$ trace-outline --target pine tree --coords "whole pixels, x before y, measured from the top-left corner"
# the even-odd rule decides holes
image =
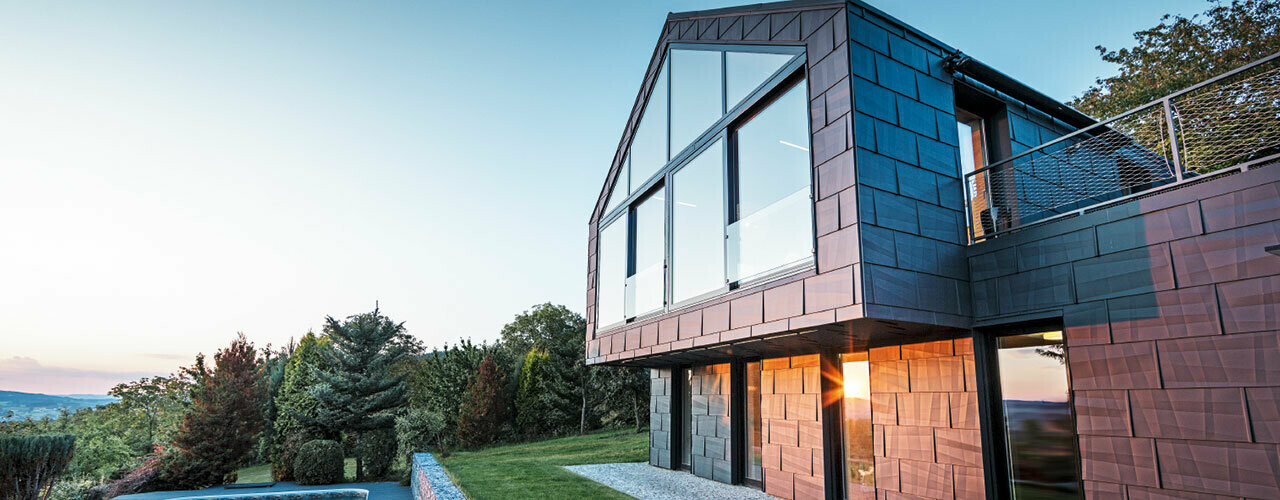
[[[261,361],[256,350],[241,333],[226,349],[220,350],[214,355],[214,370],[208,370],[203,355],[197,357],[196,364],[185,371],[194,381],[191,406],[173,442],[176,451],[170,455],[162,475],[165,483],[188,488],[200,488],[221,483],[243,463],[257,442],[257,437],[264,427],[264,409],[266,402],[266,382]]]
[[[396,410],[405,407],[407,387],[404,374],[394,368],[408,356],[410,343],[401,340],[406,334],[402,323],[395,323],[374,308],[373,312],[351,316],[341,322],[327,316],[324,331],[332,343],[331,348],[324,350],[322,367],[313,371],[319,383],[310,387],[309,392],[317,402],[315,423],[333,432],[343,432],[354,436],[357,449],[362,449],[360,442],[365,432],[393,428]],[[357,454],[357,480],[364,480],[363,457]]]
[[[306,423],[316,420],[318,403],[307,389],[319,382],[313,370],[319,367],[324,356],[323,351],[329,347],[328,339],[308,332],[300,341],[284,368],[283,380],[276,398],[277,417],[275,421],[271,459],[273,476],[278,480],[289,480],[293,479],[292,468],[296,447],[311,439],[337,437],[322,435],[319,429]]]
[[[502,377],[498,370],[497,365],[491,356],[485,356],[463,396],[457,430],[458,441],[470,447],[491,443],[497,435],[505,415],[505,409],[502,394]]]

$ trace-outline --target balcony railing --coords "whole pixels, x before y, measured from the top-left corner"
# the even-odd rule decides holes
[[[1280,159],[1280,52],[1260,60],[1044,144],[966,175],[969,229],[974,242],[1021,228],[1029,224],[1083,212],[1094,207],[1216,173],[1246,169],[1252,165]]]

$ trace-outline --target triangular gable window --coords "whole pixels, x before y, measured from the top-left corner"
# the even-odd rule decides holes
[[[738,52],[728,51],[725,56],[725,69],[727,108],[731,110],[763,84],[795,56],[791,54],[785,54],[754,52]]]
[[[628,195],[628,181],[630,156],[628,152],[628,156],[624,159],[620,169],[619,175],[616,177],[614,185],[610,192],[606,207],[602,215],[607,215],[613,211]]]
[[[642,183],[667,164],[669,158],[668,153],[667,120],[668,102],[667,65],[665,61],[655,81],[653,89],[646,103],[640,123],[637,128],[631,146],[630,189],[639,189]]]

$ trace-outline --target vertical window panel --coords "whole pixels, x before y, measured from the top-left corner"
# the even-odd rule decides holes
[[[843,429],[846,499],[869,500],[876,498],[874,456],[871,414],[869,366],[867,352],[841,355],[843,380]]]
[[[751,278],[812,258],[811,164],[809,151],[808,112],[805,83],[801,81],[759,114],[743,125],[736,135],[738,177],[737,219],[728,229],[729,251],[729,279],[733,282]]]
[[[667,131],[668,85],[668,67],[665,61],[657,78],[639,124],[635,132],[630,151],[631,158],[630,187],[632,191],[642,188],[641,184],[668,163]]]
[[[627,274],[627,218],[625,216],[617,219],[600,231],[598,240],[597,269],[597,324],[603,327],[625,321],[624,302],[624,284]]]
[[[628,157],[623,160],[621,171],[618,176],[613,187],[610,192],[606,207],[601,216],[608,215],[629,195],[628,188],[629,166],[630,158],[628,153]]]
[[[723,115],[722,77],[721,52],[713,51],[672,49],[671,58],[671,155],[676,155],[685,148]]]
[[[998,338],[997,357],[1011,485],[1014,499],[1061,498],[1081,498],[1077,453],[1066,365],[1061,331],[1048,332]]]
[[[746,363],[746,417],[745,427],[746,444],[745,448],[747,453],[746,478],[757,481],[762,481],[762,446],[763,428],[761,414],[761,388],[762,362],[757,361]]]
[[[635,233],[633,274],[627,281],[629,304],[628,317],[638,316],[662,309],[665,295],[665,275],[664,268],[666,243],[665,218],[665,205],[660,188],[639,202],[634,208]]]
[[[725,69],[727,107],[731,109],[739,103],[795,56],[788,54],[780,54],[749,52],[731,52],[726,52]]]
[[[724,266],[724,233],[725,221],[724,206],[723,141],[718,141],[672,175],[672,271],[673,303],[679,303],[725,287]]]

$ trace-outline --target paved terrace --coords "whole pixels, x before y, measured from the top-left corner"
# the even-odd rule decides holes
[[[565,466],[565,469],[641,500],[717,500],[722,499],[757,500],[777,500],[775,497],[749,487],[730,485],[703,478],[683,471],[674,471],[652,466],[644,462],[638,463],[626,463]]]

